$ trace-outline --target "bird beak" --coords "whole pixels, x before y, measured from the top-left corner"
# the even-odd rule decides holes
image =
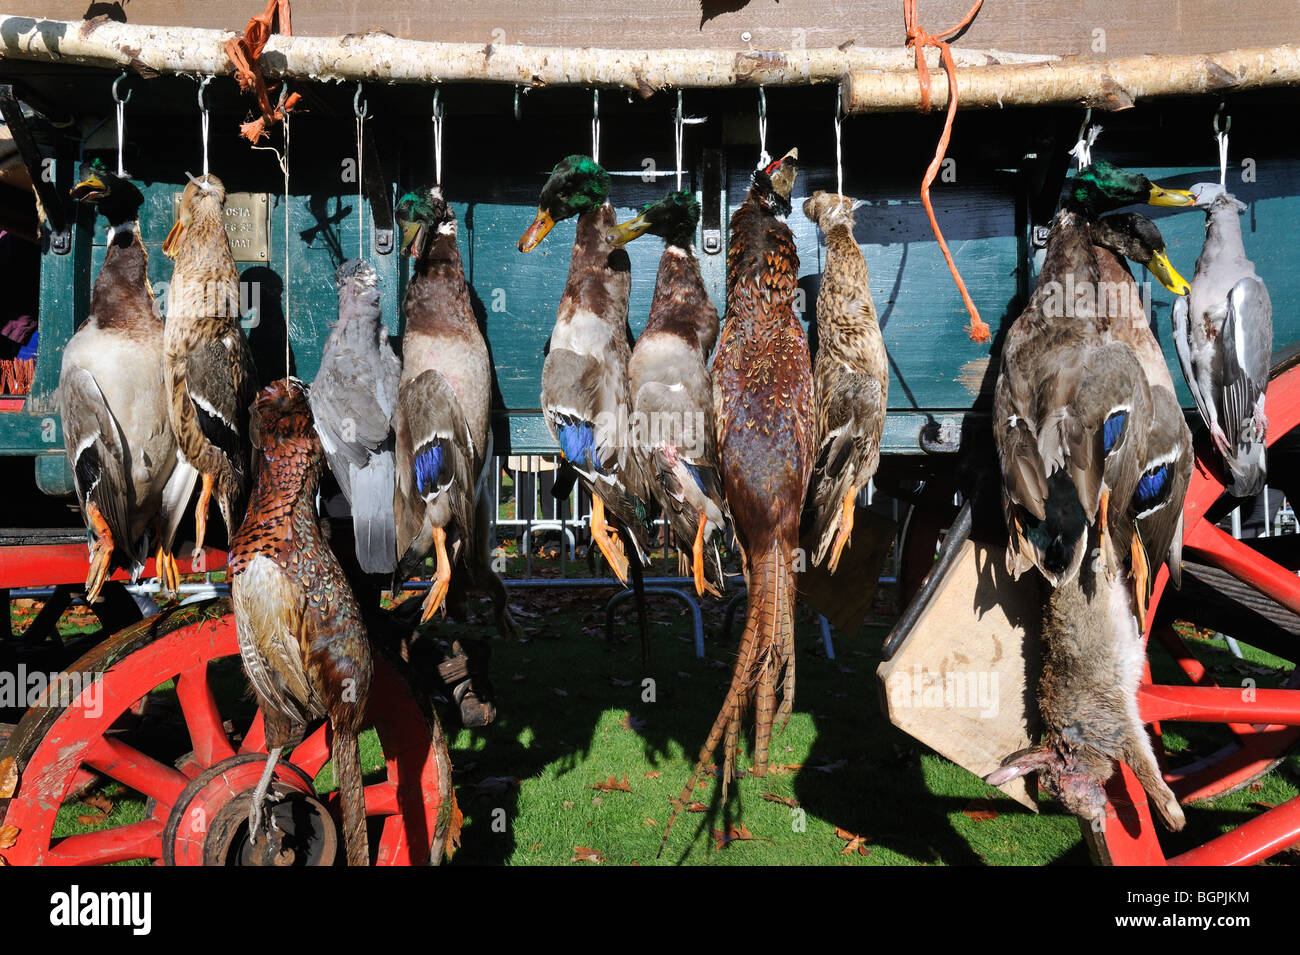
[[[400,254],[409,257],[414,254],[418,257],[423,251],[425,232],[425,227],[420,222],[404,222],[402,226],[402,238]]]
[[[94,203],[108,196],[109,192],[102,179],[96,174],[92,174],[74,186],[70,191],[71,198]]]
[[[1167,289],[1175,295],[1187,295],[1190,290],[1190,284],[1175,270],[1164,251],[1153,252],[1152,258],[1147,268],[1160,282]]]
[[[611,246],[620,247],[642,236],[650,229],[651,223],[643,213],[633,219],[615,226],[614,230],[605,238]]]
[[[1168,207],[1186,207],[1195,205],[1197,197],[1191,192],[1186,190],[1172,189],[1166,189],[1153,183],[1151,187],[1147,201],[1150,205]]]
[[[782,157],[768,165],[764,171],[772,181],[773,190],[784,199],[788,199],[791,195],[798,170],[798,152],[797,147],[792,149]]]
[[[518,242],[519,251],[525,253],[530,251],[536,247],[555,225],[555,221],[546,210],[539,208],[533,222]]]
[[[172,227],[162,245],[162,253],[169,258],[175,258],[183,231],[185,227],[180,221],[176,221]]]

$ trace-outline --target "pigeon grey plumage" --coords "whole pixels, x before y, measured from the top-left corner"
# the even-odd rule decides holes
[[[1237,497],[1250,497],[1262,490],[1266,480],[1265,439],[1267,427],[1264,404],[1272,350],[1272,314],[1268,291],[1245,254],[1239,217],[1245,206],[1217,185],[1199,188],[1198,202],[1207,212],[1206,237],[1188,295],[1178,299],[1172,312],[1176,348],[1186,381],[1215,445],[1224,458],[1229,491]]]
[[[402,367],[388,340],[388,331],[381,317],[380,297],[375,270],[364,261],[354,259],[343,263],[336,272],[339,300],[339,318],[326,343],[319,371],[310,392],[310,403],[329,466],[351,506],[357,558],[367,573],[392,573],[397,561],[396,535],[393,505],[395,470],[392,422]]]

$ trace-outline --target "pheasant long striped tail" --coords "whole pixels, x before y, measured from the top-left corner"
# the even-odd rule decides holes
[[[336,725],[333,740],[332,748],[342,808],[344,841],[348,866],[369,866],[369,856],[363,782],[360,764],[359,742],[356,734]]]
[[[752,776],[766,776],[772,727],[777,720],[788,721],[793,707],[795,670],[793,612],[794,578],[788,555],[779,545],[773,545],[765,556],[750,568],[748,613],[728,693],[700,752],[693,772],[665,826],[659,853],[665,849],[671,828],[682,807],[690,804],[698,779],[722,743],[724,755],[720,776],[724,803],[730,781],[734,778],[741,721],[748,706],[754,702],[756,728]],[[780,705],[776,703],[778,686],[782,681]]]

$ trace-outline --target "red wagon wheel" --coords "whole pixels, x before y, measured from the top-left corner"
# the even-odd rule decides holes
[[[266,761],[262,717],[257,711],[235,745],[229,700],[220,702],[214,680],[224,659],[238,656],[237,635],[227,599],[184,606],[124,629],[81,658],[68,672],[69,684],[24,716],[2,756],[15,758],[19,774],[17,791],[2,812],[4,825],[18,828],[15,844],[3,853],[8,864],[101,864],[142,858],[164,864],[330,864],[339,845],[337,791],[317,797],[312,783],[329,759],[329,733],[324,724],[311,733],[276,768],[275,789],[282,798],[272,808],[288,854],[262,860],[247,839],[247,801]],[[424,864],[441,859],[454,806],[447,749],[437,718],[425,712],[397,671],[377,656],[366,724],[376,729],[385,759],[385,778],[365,786],[366,811],[370,818],[372,862],[379,865]],[[60,805],[92,774],[104,775],[148,797],[144,820],[57,839],[51,837]],[[133,708],[168,680],[174,680],[175,696],[192,749],[173,765],[146,752],[148,736],[123,729]]]
[[[1179,686],[1152,682],[1149,671],[1139,693],[1140,712],[1158,737],[1163,722],[1226,724],[1233,741],[1215,753],[1184,766],[1165,766],[1165,779],[1183,804],[1209,799],[1237,790],[1270,770],[1300,738],[1300,668],[1294,669],[1283,689],[1260,689],[1216,685],[1190,645],[1170,627],[1161,625],[1146,634],[1164,644],[1188,682]],[[1262,812],[1235,829],[1176,855],[1166,855],[1143,790],[1127,765],[1109,783],[1110,804],[1105,832],[1087,835],[1101,862],[1120,865],[1243,865],[1257,863],[1300,840],[1300,796]],[[1218,575],[1221,589],[1247,588],[1293,614],[1300,614],[1300,576],[1244,541],[1235,540],[1207,517],[1224,493],[1222,481],[1199,459],[1184,505],[1185,558],[1208,566]],[[1267,393],[1270,447],[1300,427],[1300,365],[1275,372]],[[1165,593],[1167,572],[1163,567],[1156,582],[1149,622],[1157,622],[1157,603]],[[1265,646],[1295,662],[1296,642],[1293,634],[1286,646]],[[1231,634],[1240,642],[1262,647],[1253,630]]]

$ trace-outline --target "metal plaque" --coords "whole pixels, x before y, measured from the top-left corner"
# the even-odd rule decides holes
[[[225,224],[235,262],[267,262],[269,255],[269,193],[228,193],[225,205]],[[173,212],[174,220],[178,216],[181,193],[174,193]]]

